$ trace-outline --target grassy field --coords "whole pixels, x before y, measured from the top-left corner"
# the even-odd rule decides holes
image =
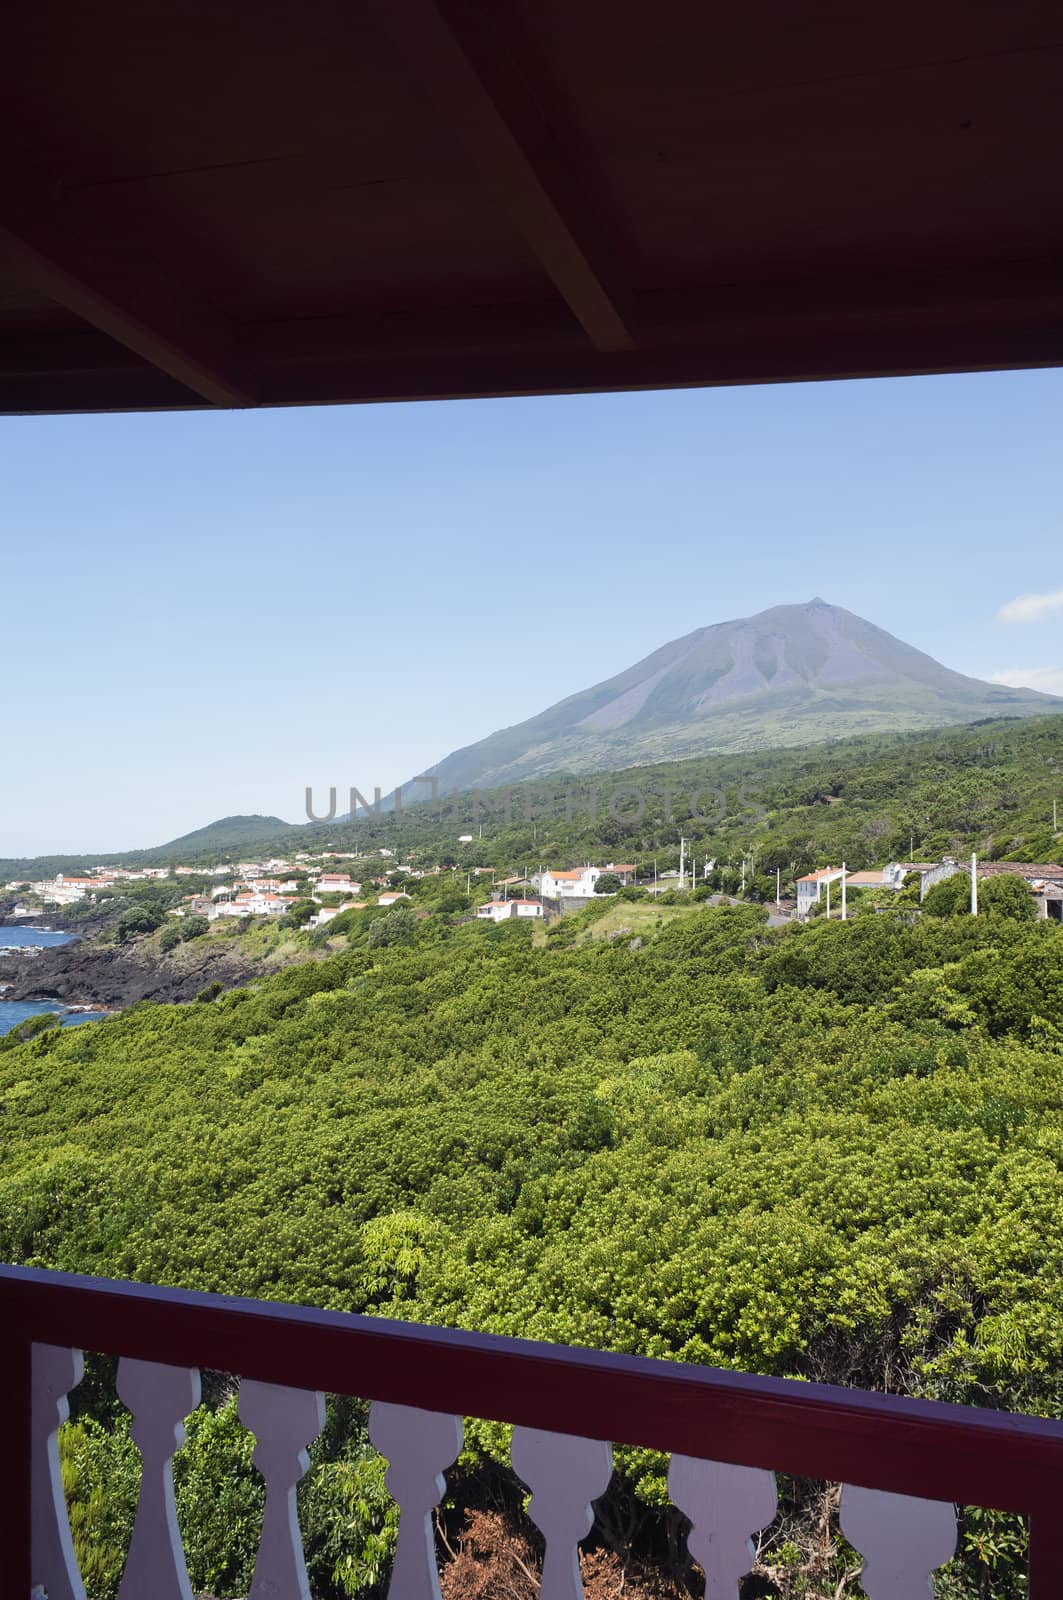
[[[580,944],[625,936],[646,936],[673,921],[702,913],[704,908],[701,903],[682,906],[662,906],[649,901],[617,901],[587,929],[581,931],[576,942]]]

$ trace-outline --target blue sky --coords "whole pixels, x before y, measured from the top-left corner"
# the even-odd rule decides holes
[[[615,672],[694,627],[817,595],[854,610],[961,671],[1063,691],[1063,371],[649,394],[217,414],[3,419],[0,423],[3,512],[4,783],[0,789],[0,856],[60,850],[101,852],[157,843],[229,813],[268,812],[300,820],[306,784],[389,788],[451,751]]]

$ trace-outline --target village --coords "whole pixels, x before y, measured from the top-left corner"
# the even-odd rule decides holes
[[[426,868],[395,861],[393,850],[379,848],[381,871],[352,878],[352,869],[338,866],[342,860],[364,863],[366,857],[329,851],[203,867],[183,864],[134,869],[100,864],[79,875],[59,873],[49,879],[5,884],[4,891],[21,896],[9,913],[12,918],[29,919],[41,909],[67,909],[134,883],[167,883],[184,878],[200,880],[172,911],[173,916],[204,917],[209,923],[227,919],[285,917],[298,906],[308,909],[303,928],[322,927],[344,912],[373,906],[388,907],[411,898],[400,884],[456,870],[448,865]],[[466,885],[472,899],[474,886],[489,879],[491,898],[475,907],[478,919],[497,922],[508,918],[543,917],[550,902],[573,910],[593,899],[602,876],[614,875],[620,887],[635,883],[636,865],[608,863],[604,868],[589,865],[572,870],[544,869],[527,877],[511,876],[498,880],[498,869],[477,865],[466,870]],[[207,887],[202,880],[217,880]]]
[[[19,897],[9,914],[14,919],[29,919],[43,910],[61,910],[88,903],[138,883],[196,880],[169,913],[219,923],[228,919],[297,917],[301,929],[322,928],[347,911],[394,906],[412,898],[403,885],[453,872],[464,877],[471,918],[494,923],[526,919],[552,919],[632,888],[649,897],[699,891],[697,898],[718,902],[744,898],[710,892],[717,862],[710,856],[699,862],[687,857],[683,840],[678,867],[661,871],[629,862],[559,868],[549,867],[502,876],[499,869],[481,865],[460,869],[451,864],[424,867],[396,860],[393,850],[378,848],[375,870],[365,856],[328,851],[203,867],[189,864],[132,868],[99,864],[79,875],[58,874],[47,880],[7,883],[5,891]],[[892,861],[879,868],[849,870],[844,863],[817,868],[787,883],[779,871],[769,913],[773,924],[825,915],[845,920],[855,898],[873,894],[881,905],[906,888],[920,905],[934,886],[964,872],[972,876],[971,910],[977,914],[979,886],[1002,875],[1017,878],[1033,895],[1037,919],[1063,921],[1063,865],[980,860],[973,854],[968,865],[947,855],[936,861]]]

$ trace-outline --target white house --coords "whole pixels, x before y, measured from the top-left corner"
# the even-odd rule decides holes
[[[316,895],[331,894],[342,894],[346,895],[358,893],[361,888],[360,882],[352,882],[348,874],[322,873],[318,878],[313,890]]]
[[[292,897],[287,897],[274,893],[256,894],[253,898],[253,909],[259,914],[274,916],[286,914],[292,901]]]
[[[238,894],[232,901],[215,904],[212,920],[222,916],[242,917],[246,915],[263,916],[275,916],[284,915],[290,907],[291,899],[270,893]]]
[[[216,920],[222,917],[234,917],[238,918],[252,914],[251,895],[240,895],[233,899],[215,904],[210,920]]]
[[[334,907],[330,908],[322,907],[309,919],[309,926],[321,926],[330,922],[340,915],[345,908],[341,907]]]
[[[830,885],[840,881],[842,874],[842,868],[829,867],[816,870],[803,876],[796,881],[797,902],[797,913],[799,917],[809,915],[812,909],[820,900],[824,890]]]
[[[88,891],[102,886],[96,879],[90,878],[57,874],[54,880],[31,883],[30,888],[44,901],[58,905],[69,905],[83,899]]]
[[[935,884],[954,875],[962,869],[952,857],[946,856],[939,862],[890,862],[885,867],[845,873],[846,885],[854,889],[883,887],[897,891],[903,887],[910,874],[917,879],[921,901]],[[810,913],[814,905],[824,898],[828,885],[839,884],[843,875],[841,867],[826,867],[807,874],[797,880],[797,915],[802,918]],[[840,888],[837,896],[831,896],[833,905],[840,905]]]
[[[490,920],[496,923],[505,920],[543,916],[543,908],[539,900],[521,899],[490,901],[478,907],[476,915],[478,920]]]
[[[601,869],[589,866],[572,870],[558,870],[548,869],[540,875],[538,885],[541,896],[545,899],[556,899],[587,898],[594,895],[596,883],[601,874]]]
[[[390,906],[395,904],[401,900],[409,900],[411,897],[402,891],[387,891],[378,895],[377,904],[381,906]]]

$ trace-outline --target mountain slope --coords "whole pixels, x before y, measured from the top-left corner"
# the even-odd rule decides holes
[[[817,598],[805,605],[779,606],[755,615],[703,628],[669,643],[615,677],[561,701],[535,717],[452,753],[429,770],[440,778],[440,792],[510,783],[558,771],[589,772],[719,751],[762,749],[875,731],[920,729],[1004,716],[1027,716],[1063,709],[1063,700],[1031,690],[992,685],[957,673],[853,613]]]
[[[184,855],[214,850],[220,851],[268,842],[279,834],[290,830],[293,825],[278,817],[259,814],[235,815],[220,819],[151,850],[139,852],[144,858],[153,857],[178,860]]]

